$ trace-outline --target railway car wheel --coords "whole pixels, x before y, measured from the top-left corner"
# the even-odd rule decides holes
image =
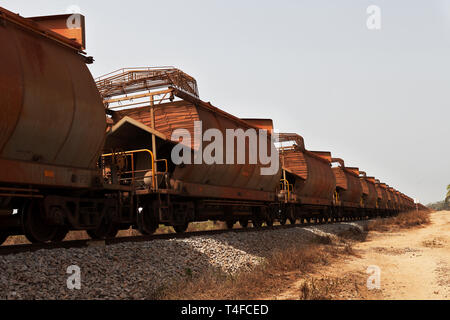
[[[98,228],[96,229],[87,230],[87,234],[94,240],[103,240],[108,239],[115,238],[118,232],[118,228],[111,222],[107,222],[103,221],[102,222]]]
[[[255,228],[261,228],[263,223],[262,221],[258,219],[254,219],[253,221],[252,219],[252,223]]]
[[[273,227],[274,223],[274,220],[271,218],[267,218],[266,221],[266,225],[269,227]]]
[[[297,220],[295,217],[295,208],[291,206],[287,210],[287,220],[291,225],[295,225],[296,224],[296,220]]]
[[[62,242],[66,237],[69,231],[68,228],[64,227],[58,227],[58,228],[54,236],[51,241],[54,242]]]
[[[231,220],[227,220],[229,221],[226,221],[227,228],[231,230],[231,228],[232,230],[235,224],[235,222]]]
[[[0,232],[0,245],[1,245],[6,241],[9,236],[9,235],[3,232]]]
[[[138,212],[137,215],[137,224],[139,232],[143,235],[151,235],[155,233],[159,226],[157,219],[152,216],[148,211],[144,209],[144,210]]]
[[[49,225],[45,223],[44,210],[43,202],[38,200],[34,200],[29,203],[23,214],[22,219],[23,230],[26,237],[31,243],[42,243],[50,241],[55,237],[58,231],[58,226]]]
[[[239,222],[242,228],[248,228],[249,222],[248,220],[239,220]]]
[[[283,217],[283,218],[279,220],[279,222],[282,226],[286,225],[287,221],[287,218]]]
[[[176,233],[185,233],[187,230],[189,226],[189,223],[185,223],[184,225],[180,225],[174,226],[173,227]]]

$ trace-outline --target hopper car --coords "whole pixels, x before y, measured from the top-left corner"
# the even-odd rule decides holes
[[[343,160],[335,158],[328,152],[306,150],[303,138],[297,134],[275,134],[271,119],[240,119],[200,99],[196,79],[173,67],[122,69],[94,80],[86,65],[94,61],[85,54],[84,17],[80,16],[78,28],[67,28],[68,15],[25,18],[0,7],[0,111],[0,244],[10,235],[24,235],[33,243],[62,241],[70,230],[85,230],[93,240],[115,237],[119,230],[134,228],[146,235],[154,233],[160,224],[171,226],[178,232],[185,232],[189,223],[209,220],[224,221],[230,229],[238,222],[242,227],[292,223],[337,221],[390,215],[416,208],[412,199],[354,168],[346,167]],[[202,158],[203,138],[209,131],[226,137],[228,130],[246,132],[266,129],[267,135],[257,137],[259,147],[264,146],[271,156],[276,156],[280,163],[270,175],[261,174],[269,165],[260,159],[251,162],[252,147],[249,136],[240,142],[245,153],[244,161],[239,161],[239,140],[228,150],[225,140],[216,144],[228,152],[214,153],[215,161],[207,164]],[[173,161],[173,149],[181,150],[180,156],[192,159],[191,163]],[[227,162],[231,151],[235,161]]]

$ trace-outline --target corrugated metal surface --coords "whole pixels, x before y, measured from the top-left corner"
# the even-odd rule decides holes
[[[251,119],[247,118],[245,119],[241,119],[244,121],[255,127],[266,130],[271,134],[273,133],[273,128],[274,128],[272,119],[256,119],[258,118]]]
[[[348,181],[346,175],[344,171],[341,167],[334,167],[333,170],[336,180],[336,187],[341,189],[343,190],[347,190],[348,188]]]
[[[333,200],[333,195],[335,188],[335,181],[333,173],[330,166],[330,162],[325,159],[332,156],[328,154],[322,153],[322,156],[318,155],[314,152],[308,151],[298,146],[297,148],[284,151],[281,155],[284,159],[284,167],[302,179],[304,182],[300,185],[296,185],[296,189],[295,192],[300,199],[305,204],[314,204],[318,203],[315,199],[321,200],[331,204]]]
[[[362,193],[363,192],[361,184],[359,177],[359,174],[356,174],[355,168],[350,169],[343,167],[339,166],[332,169],[335,175],[336,179],[336,186],[339,192],[340,200],[344,202],[353,204],[355,206],[359,206],[361,201]]]
[[[155,129],[167,136],[170,141],[174,130],[182,128],[188,130],[192,136],[191,147],[198,150],[199,145],[194,145],[194,121],[201,121],[195,105],[185,101],[176,101],[178,102],[168,103],[155,107]],[[151,116],[149,107],[142,107],[140,108],[118,111],[114,113],[113,118],[116,123],[126,116],[130,117],[150,127],[151,127]]]
[[[371,177],[361,177],[360,179],[362,183],[364,183],[366,187],[367,192],[364,193],[366,194],[364,204],[365,202],[365,207],[371,209],[376,208],[376,204],[378,197],[378,195],[375,184],[375,179]]]
[[[386,190],[385,185],[381,183],[377,180],[376,186],[378,197],[378,205],[379,209],[387,209],[388,202],[388,198]]]
[[[364,196],[368,196],[369,194],[369,189],[367,181],[366,182],[364,178],[360,178],[361,188],[362,186],[362,191]]]
[[[398,207],[398,200],[396,196],[395,191],[392,187],[389,187],[389,191],[391,200],[392,207],[393,209],[397,209]]]
[[[382,186],[385,188],[388,202],[392,200],[392,198],[389,188],[390,187],[386,185]]]
[[[282,153],[282,155],[284,158],[284,167],[288,169],[304,180],[308,180],[308,166],[307,162],[305,158],[305,152],[299,149],[295,150],[293,149],[291,150],[287,150]]]
[[[243,129],[244,131],[251,128],[257,129],[246,122],[228,114],[211,105],[187,95],[182,96],[191,101],[184,100],[171,103],[166,103],[155,106],[155,129],[164,134],[170,139],[175,129],[184,129],[189,131],[192,137],[191,146],[194,150],[198,150],[199,146],[194,139],[194,121],[202,121],[202,133],[209,129],[216,129],[220,130],[225,138],[227,129]],[[206,184],[218,186],[226,186],[240,188],[245,188],[263,191],[274,191],[279,185],[281,174],[281,165],[279,170],[276,175],[265,176],[261,175],[261,168],[266,166],[248,164],[248,159],[244,165],[222,165],[218,164],[210,165],[203,164],[199,165],[187,165],[183,167],[178,166],[173,173],[173,177],[178,180],[198,184]],[[123,117],[128,116],[151,127],[150,108],[144,106],[143,108],[124,110],[115,112],[113,120],[118,121]],[[247,139],[246,144],[246,150],[247,156],[249,151],[249,144]],[[270,149],[270,140],[268,140],[269,151]],[[224,140],[224,151],[226,149]],[[237,147],[235,144],[235,152]]]

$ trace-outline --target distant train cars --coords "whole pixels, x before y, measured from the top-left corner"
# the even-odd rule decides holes
[[[231,229],[237,221],[244,227],[302,222],[330,222],[392,215],[417,208],[413,200],[356,168],[347,167],[342,159],[335,158],[328,152],[306,150],[302,136],[295,134],[274,134],[272,121],[268,119],[240,119],[200,99],[195,79],[176,68],[134,68],[122,69],[94,80],[85,64],[93,61],[84,54],[84,27],[70,32],[59,27],[68,16],[59,16],[25,19],[0,7],[0,40],[3,45],[0,55],[0,106],[2,113],[0,120],[0,244],[10,235],[24,235],[32,242],[62,241],[70,230],[85,230],[94,239],[112,238],[121,230],[135,228],[143,234],[152,234],[161,223],[173,227],[178,232],[185,232],[190,222],[213,220],[225,221]],[[65,38],[70,33],[77,41]]]

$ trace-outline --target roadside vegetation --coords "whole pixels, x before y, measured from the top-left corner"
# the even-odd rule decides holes
[[[444,201],[441,201],[433,203],[428,204],[428,205],[426,206],[432,210],[437,211],[441,211],[450,210],[450,199],[449,197],[448,202]]]
[[[447,187],[447,192],[445,200],[432,203],[431,203],[426,206],[433,210],[438,211],[450,210],[450,183]]]
[[[402,213],[394,217],[381,219],[377,219],[369,222],[367,226],[366,231],[390,231],[394,229],[400,229],[416,227],[423,226],[430,224],[430,212],[426,211],[412,211],[408,212]]]
[[[196,278],[187,277],[185,281],[161,289],[156,296],[149,297],[150,299],[173,300],[247,300],[260,299],[265,296],[278,293],[295,279],[304,276],[322,266],[330,265],[335,258],[354,253],[350,242],[344,241],[337,243],[331,243],[331,239],[327,237],[319,237],[315,243],[285,249],[273,252],[266,258],[266,262],[254,268],[250,271],[240,273],[236,275],[227,275],[214,269]],[[309,281],[298,291],[299,299],[312,299],[316,300],[331,299],[337,281],[331,281],[327,284]]]
[[[304,279],[302,284],[297,290],[299,300],[328,300],[354,298],[360,298],[370,295],[364,283],[365,275],[358,279],[342,277],[312,277],[311,275],[324,266],[331,265],[336,259],[359,255],[353,248],[353,244],[357,241],[365,241],[369,232],[374,231],[384,232],[423,226],[430,224],[430,212],[424,211],[412,211],[390,218],[378,219],[367,224],[364,231],[353,229],[339,235],[338,240],[333,240],[328,237],[318,237],[314,243],[287,248],[283,250],[270,253],[263,264],[256,267],[252,270],[234,275],[226,275],[216,270],[209,271],[198,277],[187,276],[184,281],[161,288],[155,296],[149,297],[150,299],[173,300],[216,300],[250,300],[259,299],[270,296],[276,296],[299,279]],[[346,295],[341,294],[345,291]]]

